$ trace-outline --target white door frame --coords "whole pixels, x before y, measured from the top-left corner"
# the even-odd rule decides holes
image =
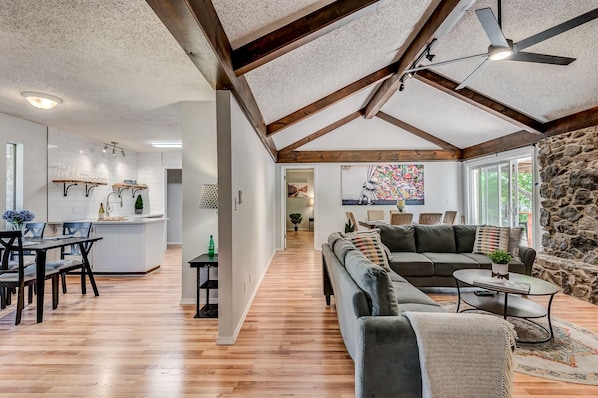
[[[295,165],[289,166],[285,165],[281,166],[280,184],[281,188],[281,204],[280,208],[281,212],[280,215],[281,221],[280,225],[282,250],[286,250],[287,245],[286,240],[286,212],[287,190],[286,178],[287,170],[300,169],[311,169],[314,177],[314,185],[313,189],[314,193],[314,205],[313,209],[314,227],[314,240],[313,238],[314,249],[317,249],[316,244],[318,240],[318,232],[315,221],[317,218],[317,189],[316,191],[317,183],[317,168],[311,164],[307,164],[303,165]]]

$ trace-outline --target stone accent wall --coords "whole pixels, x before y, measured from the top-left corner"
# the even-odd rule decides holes
[[[542,252],[536,261],[534,273],[563,287],[564,292],[597,304],[598,302],[598,126],[592,127],[544,139],[538,143],[539,150],[538,161],[540,169],[541,184],[540,188],[541,204],[540,223],[543,228],[542,243]]]

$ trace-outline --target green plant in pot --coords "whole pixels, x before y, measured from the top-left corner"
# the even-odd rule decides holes
[[[347,220],[347,222],[345,224],[344,232],[346,233],[350,233],[355,231],[356,227],[354,224],[352,224],[350,220]]]
[[[135,214],[142,214],[143,210],[143,200],[141,195],[138,195],[136,200],[135,203]]]
[[[510,253],[504,250],[496,250],[486,255],[491,259],[492,263],[492,276],[494,277],[508,279],[508,263],[513,259]]]
[[[291,213],[289,216],[291,220],[291,221],[294,225],[294,230],[297,231],[298,229],[298,223],[299,225],[302,221],[302,215],[299,213]]]

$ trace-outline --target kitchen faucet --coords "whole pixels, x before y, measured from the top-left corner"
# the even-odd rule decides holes
[[[114,192],[109,193],[106,199],[106,216],[109,217],[110,217],[110,213],[112,212],[112,208],[110,204],[110,196],[116,193],[116,192],[112,191]],[[123,196],[119,195],[120,201],[120,207],[123,207],[122,197]]]

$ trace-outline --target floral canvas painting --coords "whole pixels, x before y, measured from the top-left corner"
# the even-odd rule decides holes
[[[403,199],[407,205],[424,205],[424,165],[418,164],[389,164],[385,165],[341,165],[341,183],[342,205],[396,205],[397,200]]]

